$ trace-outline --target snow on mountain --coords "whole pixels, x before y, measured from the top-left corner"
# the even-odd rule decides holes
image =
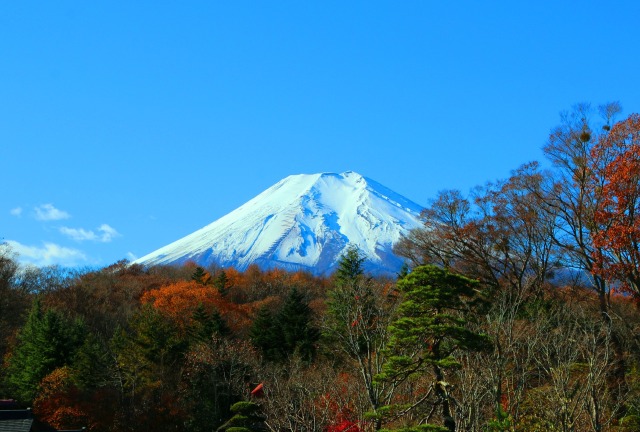
[[[280,267],[290,270],[306,270],[316,274],[326,274],[332,271],[341,255],[350,244],[356,244],[366,256],[368,269],[375,273],[390,273],[398,270],[403,261],[392,253],[392,245],[411,229],[420,226],[419,215],[422,207],[372,180],[349,171],[341,174],[331,173],[292,175],[280,181],[240,207],[201,229],[187,236],[134,261],[142,265],[177,264],[193,261],[204,267],[214,263],[225,267],[232,266],[242,271],[254,262],[262,268]]]

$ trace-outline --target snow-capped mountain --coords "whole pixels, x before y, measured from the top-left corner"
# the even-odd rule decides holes
[[[290,270],[306,270],[316,274],[327,274],[333,271],[341,255],[350,244],[357,245],[367,258],[366,267],[373,273],[389,273],[398,271],[403,261],[392,253],[392,245],[411,229],[420,226],[419,215],[422,207],[372,180],[350,171],[341,174],[331,173],[292,175],[282,180],[235,210],[197,231],[134,261],[142,265],[175,264],[193,261],[204,267],[214,263],[224,267],[232,266],[242,271],[254,262],[262,268],[280,267]]]

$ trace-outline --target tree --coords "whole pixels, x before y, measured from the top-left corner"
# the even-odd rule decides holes
[[[72,385],[72,381],[70,377],[71,373],[68,367],[64,366],[56,369],[50,373],[42,380],[40,392],[33,404],[34,412],[39,420],[57,429],[73,428],[77,429],[88,426],[89,421],[89,414],[85,407],[86,401],[81,397],[79,397],[77,389]]]
[[[87,332],[86,336],[81,346],[79,346],[74,356],[71,371],[71,378],[75,386],[82,390],[90,391],[107,386],[111,383],[113,365],[108,348],[104,342],[98,338],[91,332]]]
[[[606,379],[613,365],[611,359],[614,355],[610,341],[611,328],[597,316],[588,316],[582,308],[564,303],[553,305],[538,315],[536,330],[542,336],[534,355],[538,373],[545,378],[545,385],[537,395],[537,399],[531,408],[535,411],[539,410],[541,418],[551,427],[564,431],[586,430],[603,431],[626,399],[618,394],[608,391]]]
[[[7,350],[10,343],[9,339],[14,336],[16,332],[24,322],[24,312],[29,309],[30,301],[29,290],[19,283],[20,269],[15,256],[7,244],[0,243],[0,358],[4,358]]]
[[[352,392],[344,388],[336,377],[335,370],[325,362],[317,362],[312,365],[293,356],[287,363],[286,368],[276,367],[272,364],[268,364],[262,374],[264,385],[264,397],[259,401],[266,419],[265,423],[270,431],[325,431],[334,423],[338,416],[337,408],[345,406],[351,398],[359,396],[358,392]]]
[[[263,306],[258,311],[254,319],[249,335],[251,341],[254,347],[258,348],[262,353],[265,360],[271,361],[276,360],[279,356],[278,348],[281,342],[276,329],[273,315],[267,306]]]
[[[409,236],[401,240],[394,249],[397,253],[411,260],[415,265],[434,264],[453,269],[457,272],[479,280],[482,284],[495,290],[508,289],[518,293],[529,292],[539,295],[548,275],[557,266],[554,261],[552,240],[554,215],[540,211],[540,190],[543,177],[534,163],[516,169],[510,178],[477,188],[467,197],[457,190],[443,191],[423,212],[424,227],[411,231]]]
[[[70,365],[77,350],[83,343],[86,331],[84,325],[81,321],[72,321],[67,319],[59,312],[51,309],[43,310],[39,299],[35,299],[25,325],[18,335],[18,344],[9,360],[7,372],[7,381],[20,401],[26,403],[33,401],[37,394],[40,382],[43,378],[55,369],[63,366]]]
[[[348,247],[345,253],[343,254],[338,263],[338,268],[336,271],[336,283],[343,286],[349,285],[354,286],[358,284],[364,275],[364,269],[363,265],[366,260],[366,257],[362,255],[358,247],[353,245]]]
[[[175,324],[149,305],[146,305],[131,318],[128,329],[118,329],[111,340],[111,347],[115,362],[115,379],[119,385],[122,398],[122,406],[119,429],[138,430],[145,428],[159,430],[161,425],[168,430],[170,426],[177,427],[184,419],[184,413],[175,402],[175,393],[180,377],[181,370],[178,366],[182,364],[184,354],[187,344]]]
[[[156,309],[172,319],[183,332],[193,324],[193,319],[197,317],[196,313],[198,309],[203,309],[209,317],[215,317],[217,313],[224,319],[225,323],[231,330],[236,331],[248,320],[248,311],[244,308],[235,304],[223,297],[216,288],[199,284],[195,281],[179,281],[145,292],[140,301],[151,304]]]
[[[303,295],[294,287],[289,293],[283,305],[276,315],[272,315],[269,309],[265,306],[259,309],[250,331],[250,338],[254,346],[262,351],[265,360],[272,361],[283,361],[295,353],[306,361],[310,361],[314,358],[316,350],[315,344],[319,340],[320,334],[319,330],[312,323],[313,313],[311,309],[304,299]]]
[[[596,193],[600,193],[601,197],[595,210],[594,222],[603,228],[594,234],[592,238],[595,263],[593,271],[596,275],[614,283],[620,283],[624,289],[636,296],[640,296],[640,115],[634,114],[623,121],[616,123],[608,134],[602,135],[591,150],[592,187]]]
[[[339,262],[335,277],[335,285],[329,292],[329,298],[327,304],[327,313],[324,325],[324,335],[328,342],[347,357],[360,379],[369,403],[368,409],[375,412],[380,407],[389,403],[396,387],[387,383],[374,383],[374,377],[382,372],[382,366],[386,360],[385,349],[388,339],[388,328],[396,303],[396,298],[390,294],[389,287],[378,284],[364,274],[363,264],[366,260],[355,246],[348,249]],[[381,420],[375,422],[375,429],[381,429]]]
[[[35,282],[43,290],[41,281],[46,283],[44,296],[45,304],[57,309],[67,311],[75,316],[81,317],[88,327],[97,335],[101,335],[107,340],[111,338],[115,329],[125,326],[131,317],[138,309],[140,296],[145,292],[153,288],[167,284],[171,278],[162,272],[161,268],[151,268],[147,271],[138,265],[131,265],[124,260],[102,269],[93,271],[66,271],[58,276],[47,273],[38,277]],[[173,272],[170,277],[175,277]],[[172,272],[178,271],[173,268]]]
[[[499,300],[501,312],[495,317],[500,323],[491,322],[490,328],[495,344],[491,358],[492,387],[494,412],[498,413],[507,392],[506,369],[511,361],[507,354],[511,345],[511,327],[516,312],[524,305],[540,301],[559,266],[558,248],[553,240],[557,217],[552,207],[545,207],[547,173],[540,171],[536,162],[519,167],[507,180],[500,180],[475,189],[467,197],[458,191],[443,191],[423,212],[424,228],[414,230],[397,244],[395,250],[416,264],[435,264],[478,280],[483,287],[490,290],[492,298]]]
[[[206,285],[210,283],[211,279],[211,275],[207,272],[201,267],[197,266],[191,276],[192,280],[201,285]]]
[[[316,350],[316,344],[320,336],[320,332],[314,325],[312,321],[313,313],[311,309],[304,299],[304,297],[294,286],[289,293],[281,309],[275,318],[275,333],[282,339],[279,348],[279,356],[282,360],[295,353],[301,357],[304,361],[310,361],[314,358]]]
[[[482,304],[482,297],[478,289],[478,282],[432,265],[418,267],[398,282],[398,289],[405,295],[398,309],[399,317],[390,325],[391,339],[388,346],[392,354],[384,367],[384,372],[379,376],[378,380],[399,383],[429,372],[433,373],[433,387],[435,394],[435,405],[440,407],[443,426],[451,432],[456,431],[456,423],[453,409],[453,398],[451,386],[446,379],[446,371],[461,366],[454,356],[457,351],[478,351],[486,349],[491,345],[487,335],[478,333],[471,328],[471,322]],[[429,391],[407,409],[413,409],[428,399]],[[427,424],[423,427],[433,427]]]
[[[187,353],[185,359],[181,385],[182,402],[185,406],[189,415],[185,426],[188,431],[209,431],[214,430],[223,424],[229,417],[229,407],[241,399],[247,388],[249,383],[255,382],[257,363],[256,351],[246,342],[238,340],[233,341],[214,335],[210,340],[194,345]]]
[[[229,290],[229,280],[225,271],[221,269],[218,274],[215,278],[213,283],[214,285],[222,296],[226,296]]]
[[[620,104],[616,102],[600,106],[598,110],[605,124],[599,129],[591,118],[593,111],[589,104],[580,104],[574,107],[573,111],[562,115],[561,124],[552,131],[543,152],[555,167],[553,179],[546,184],[542,210],[556,215],[553,240],[562,259],[561,265],[577,271],[583,280],[588,278],[591,289],[597,294],[601,318],[609,326],[613,325],[610,311],[611,285],[610,261],[604,257],[613,257],[616,253],[608,247],[608,239],[614,238],[613,233],[608,227],[612,221],[602,216],[612,209],[613,185],[608,192],[604,185],[612,185],[606,167],[615,165],[615,151],[609,151],[611,146],[603,143],[622,142],[614,137],[622,138],[625,127],[618,128],[613,138],[609,138],[612,123],[621,109]],[[611,391],[619,394],[620,398],[625,391],[625,360],[623,342],[615,330],[610,337],[616,353],[610,383]]]
[[[216,432],[245,432],[262,431],[266,430],[264,423],[264,418],[260,413],[260,407],[255,403],[247,401],[241,401],[232,405],[230,411],[235,414],[224,424],[217,429]]]
[[[175,366],[181,359],[186,347],[186,342],[179,336],[179,332],[175,324],[166,318],[159,312],[147,304],[132,317],[128,332],[122,329],[115,334],[111,342],[118,366],[123,388],[131,392],[132,398],[136,398],[138,392],[142,392],[146,389],[154,389],[169,385],[174,375]]]
[[[203,304],[199,304],[193,314],[188,330],[188,335],[193,341],[200,342],[207,341],[215,334],[221,336],[228,336],[230,333],[230,329],[215,308],[209,313]]]
[[[602,317],[606,321],[610,321],[608,296],[609,288],[606,280],[596,270],[596,257],[603,253],[593,241],[594,237],[598,237],[603,226],[594,219],[602,194],[602,189],[593,185],[603,183],[601,170],[594,169],[594,162],[591,158],[594,145],[605,137],[615,116],[622,110],[618,103],[610,103],[599,107],[599,111],[605,122],[603,128],[598,128],[591,119],[594,111],[589,104],[583,103],[575,106],[571,112],[561,113],[561,124],[554,128],[544,149],[545,156],[552,162],[554,169],[551,181],[545,183],[543,199],[543,205],[540,210],[554,215],[555,223],[553,234],[553,242],[558,247],[563,267],[587,273],[591,278],[591,287],[598,295]],[[603,153],[596,163],[607,165]]]

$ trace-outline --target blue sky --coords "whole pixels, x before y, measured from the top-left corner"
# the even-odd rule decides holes
[[[560,112],[579,102],[621,101],[625,115],[640,111],[638,1],[580,2],[535,1],[453,2],[417,1],[137,2],[114,1],[1,2],[0,7],[0,160],[3,182],[0,204],[0,238],[11,243],[24,263],[99,266],[146,254],[200,228],[232,210],[289,174],[356,170],[424,206],[441,189],[457,188],[465,192],[476,185],[504,177],[524,162],[542,159],[541,149]]]

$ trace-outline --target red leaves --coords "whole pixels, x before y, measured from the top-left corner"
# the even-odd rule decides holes
[[[640,168],[640,115],[634,114],[623,121],[615,124],[609,134],[603,136],[593,148],[591,154],[592,190],[598,199],[593,221],[600,227],[593,236],[595,272],[609,281],[615,281],[622,284],[622,288],[636,295],[640,295]]]
[[[326,432],[360,432],[360,428],[358,423],[351,421],[347,420],[343,420],[338,423],[334,425],[329,426],[326,430]]]
[[[42,380],[40,392],[37,398],[34,402],[34,412],[39,419],[58,429],[71,428],[77,428],[89,426],[89,414],[86,408],[82,406],[83,398],[79,396],[79,391],[71,382],[69,367],[62,367],[54,370]]]

